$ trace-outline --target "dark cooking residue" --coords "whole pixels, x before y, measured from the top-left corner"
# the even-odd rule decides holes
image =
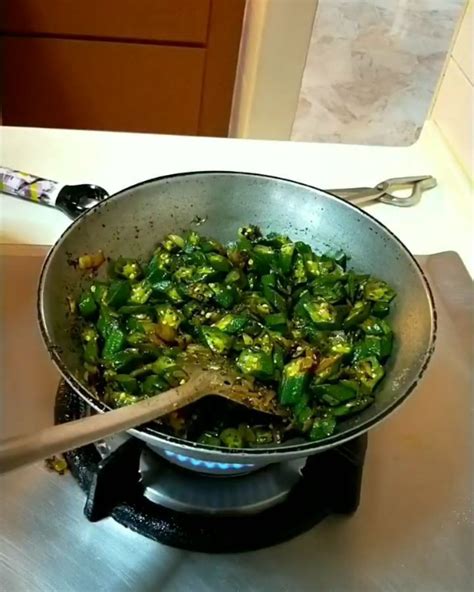
[[[53,471],[59,474],[59,475],[63,475],[67,472],[68,468],[66,461],[62,456],[53,456],[45,459],[45,465],[48,470]]]
[[[245,378],[275,390],[281,404],[289,407],[291,419],[288,424],[269,423],[268,417],[218,398],[208,397],[160,420],[163,431],[206,444],[236,447],[271,445],[298,434],[314,441],[330,436],[341,419],[361,411],[373,402],[375,389],[384,375],[384,364],[392,352],[393,332],[386,319],[395,293],[384,281],[348,270],[343,253],[318,254],[307,244],[273,233],[263,236],[256,226],[240,228],[236,241],[225,246],[192,230],[183,236],[171,234],[158,244],[150,260],[144,262],[122,257],[108,261],[108,279],[104,282],[92,281],[77,302],[83,350],[85,379],[110,406],[128,405],[187,381],[186,362],[198,355],[206,367],[206,356],[222,356]],[[93,265],[104,263],[101,254],[81,256],[80,261]]]
[[[203,224],[207,221],[207,216],[202,217],[197,215],[193,217],[192,222],[195,226],[199,226]]]

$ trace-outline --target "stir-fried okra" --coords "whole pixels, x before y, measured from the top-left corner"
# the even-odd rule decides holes
[[[332,435],[340,419],[363,410],[374,401],[374,389],[384,375],[384,363],[392,352],[393,332],[386,318],[395,292],[385,281],[347,270],[345,256],[316,254],[309,245],[272,233],[264,237],[256,226],[239,229],[237,240],[226,246],[192,231],[183,237],[171,234],[159,243],[150,260],[145,262],[122,258],[109,262],[107,282],[94,281],[78,300],[78,310],[83,320],[81,330],[86,378],[110,406],[122,406],[159,393],[188,379],[183,364],[190,352],[223,356],[247,379],[254,380],[275,390],[281,403],[291,409],[290,420],[286,426],[268,425],[269,417],[239,409],[231,403],[205,400],[166,418],[162,429],[206,444],[242,447],[276,443],[298,433],[314,441]]]

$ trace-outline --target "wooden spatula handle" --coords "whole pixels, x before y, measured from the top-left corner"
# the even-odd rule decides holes
[[[51,455],[89,444],[118,432],[132,428],[183,407],[199,399],[209,392],[210,380],[206,373],[202,373],[193,377],[185,384],[138,403],[51,427],[35,433],[19,436],[0,442],[0,474],[43,459]]]

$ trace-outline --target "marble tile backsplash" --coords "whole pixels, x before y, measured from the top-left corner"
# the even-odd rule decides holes
[[[319,0],[292,133],[292,140],[389,145],[408,145],[416,141],[430,107],[445,60],[451,48],[452,39],[466,0]]]

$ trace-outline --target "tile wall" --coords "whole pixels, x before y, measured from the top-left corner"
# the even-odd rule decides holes
[[[295,140],[389,145],[409,145],[415,141],[429,112],[438,81],[450,50],[454,34],[466,0],[319,0],[291,137]]]
[[[473,178],[474,160],[473,141],[474,135],[473,121],[474,109],[474,49],[473,45],[474,27],[474,10],[472,0],[468,5],[462,21],[438,91],[431,116],[437,124],[452,150],[469,176]]]

